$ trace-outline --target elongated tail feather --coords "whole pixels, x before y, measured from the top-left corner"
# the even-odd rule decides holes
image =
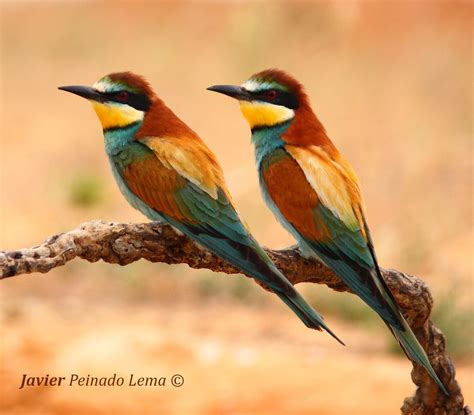
[[[208,229],[204,233],[202,228],[197,228],[189,225],[185,225],[171,219],[167,218],[171,224],[186,234],[190,235],[201,244],[250,275],[267,285],[300,319],[308,328],[320,330],[324,329],[341,344],[345,345],[327,326],[320,315],[316,312],[296,290],[291,283],[278,269],[273,263],[264,250],[249,236],[245,243],[241,243],[225,238],[221,235]]]
[[[308,328],[319,330],[322,328],[326,331],[341,344],[345,346],[345,343],[340,339],[328,328],[324,322],[322,317],[313,309],[309,306],[301,295],[295,290],[291,294],[281,293],[276,293],[280,298],[302,321]]]
[[[386,295],[387,300],[390,305],[399,312],[399,320],[402,325],[402,329],[391,325],[386,321],[385,322],[390,329],[409,359],[423,366],[428,373],[446,396],[449,396],[449,393],[434,370],[425,351],[421,345],[400,311],[395,299],[383,277],[377,260],[368,228],[364,218],[364,226],[366,227],[369,238],[369,242],[368,246],[374,259],[376,276],[381,284],[381,286]]]
[[[430,363],[427,355],[401,313],[398,305],[383,277],[381,273],[372,250],[375,265],[373,269],[368,269],[349,258],[345,257],[343,261],[333,255],[327,250],[318,245],[313,243],[312,247],[318,249],[318,254],[321,259],[340,276],[343,281],[372,308],[376,311],[391,330],[394,335],[409,358],[413,361],[423,366],[445,394],[449,395],[446,389],[435,372]],[[373,295],[367,295],[371,291]],[[371,243],[368,248],[372,249]]]
[[[403,321],[404,325],[404,330],[401,330],[388,324],[387,325],[391,330],[395,337],[397,339],[404,351],[411,360],[423,366],[445,395],[449,397],[449,393],[444,385],[434,370],[425,351],[418,341],[414,333],[408,325],[406,321]]]

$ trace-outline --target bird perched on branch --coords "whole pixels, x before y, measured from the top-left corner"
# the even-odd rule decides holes
[[[108,74],[91,87],[83,86],[66,86],[58,88],[78,95],[90,101],[103,127],[106,150],[115,179],[123,195],[131,205],[152,220],[170,224],[211,251],[262,283],[279,296],[308,327],[319,330],[324,329],[340,341],[327,327],[318,313],[309,305],[288,280],[276,267],[239,218],[225,184],[222,171],[214,155],[196,133],[177,117],[154,92],[147,81],[142,77],[129,72]]]
[[[270,69],[257,73],[240,86],[222,85],[211,86],[207,89],[238,99],[241,110],[251,129],[261,189],[265,200],[280,222],[296,239],[303,254],[318,258],[331,269],[364,301],[380,315],[411,360],[423,366],[446,395],[447,390],[433,369],[427,355],[404,318],[396,301],[383,278],[378,265],[366,218],[359,182],[353,168],[342,156],[328,137],[323,126],[312,110],[303,87],[297,80],[281,70]]]

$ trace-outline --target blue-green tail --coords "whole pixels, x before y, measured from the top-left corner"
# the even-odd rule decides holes
[[[425,351],[418,341],[415,335],[402,316],[402,321],[404,326],[404,330],[401,330],[391,325],[387,324],[409,358],[413,361],[424,367],[428,373],[447,397],[449,393],[444,385],[434,370]]]
[[[344,345],[346,344],[334,334],[327,326],[324,322],[322,317],[313,309],[297,291],[294,290],[290,293],[285,293],[275,292],[279,297],[300,319],[308,328],[320,330],[322,328],[326,331],[341,344]]]
[[[378,313],[397,339],[409,359],[423,366],[429,374],[445,394],[448,395],[447,389],[440,380],[430,363],[426,353],[402,315],[399,307],[384,279],[377,264],[371,243],[369,246],[374,260],[374,268],[369,268],[338,251],[338,256],[326,246],[309,241],[310,246],[317,252],[318,257],[336,273],[352,290],[356,294]],[[345,259],[340,261],[340,256]]]

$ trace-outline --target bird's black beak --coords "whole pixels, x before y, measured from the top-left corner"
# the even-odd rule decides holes
[[[105,100],[105,97],[100,93],[93,88],[92,87],[84,86],[62,86],[57,89],[69,92],[87,99],[102,102]]]
[[[238,100],[244,100],[248,101],[252,99],[251,94],[240,86],[226,85],[215,85],[207,88],[207,90],[214,91],[229,96]]]

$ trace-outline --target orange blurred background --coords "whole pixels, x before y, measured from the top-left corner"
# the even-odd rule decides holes
[[[472,10],[469,2],[143,2],[21,2],[1,2],[1,249],[8,250],[36,245],[51,235],[93,219],[139,222],[146,220],[123,200],[108,169],[99,122],[88,104],[55,89],[59,85],[90,84],[111,71],[130,70],[145,75],[168,105],[201,135],[219,157],[238,209],[262,244],[278,249],[294,242],[277,223],[260,198],[248,128],[235,103],[205,90],[215,83],[241,83],[253,73],[272,66],[287,70],[305,84],[315,109],[333,140],[359,173],[368,207],[369,220],[380,263],[419,276],[430,285],[435,299],[434,321],[443,329],[468,404],[474,396],[472,273],[473,227],[472,182]],[[19,276],[1,282],[2,351],[0,412],[9,414],[395,414],[414,387],[410,379],[410,364],[400,353],[382,322],[356,298],[314,285],[298,286],[348,345],[343,349],[327,335],[309,331],[275,298],[244,277],[140,261],[125,267],[77,260],[46,275]],[[178,372],[186,379],[183,387],[45,387],[18,389],[22,376],[70,376],[73,372],[85,376],[170,376]]]

